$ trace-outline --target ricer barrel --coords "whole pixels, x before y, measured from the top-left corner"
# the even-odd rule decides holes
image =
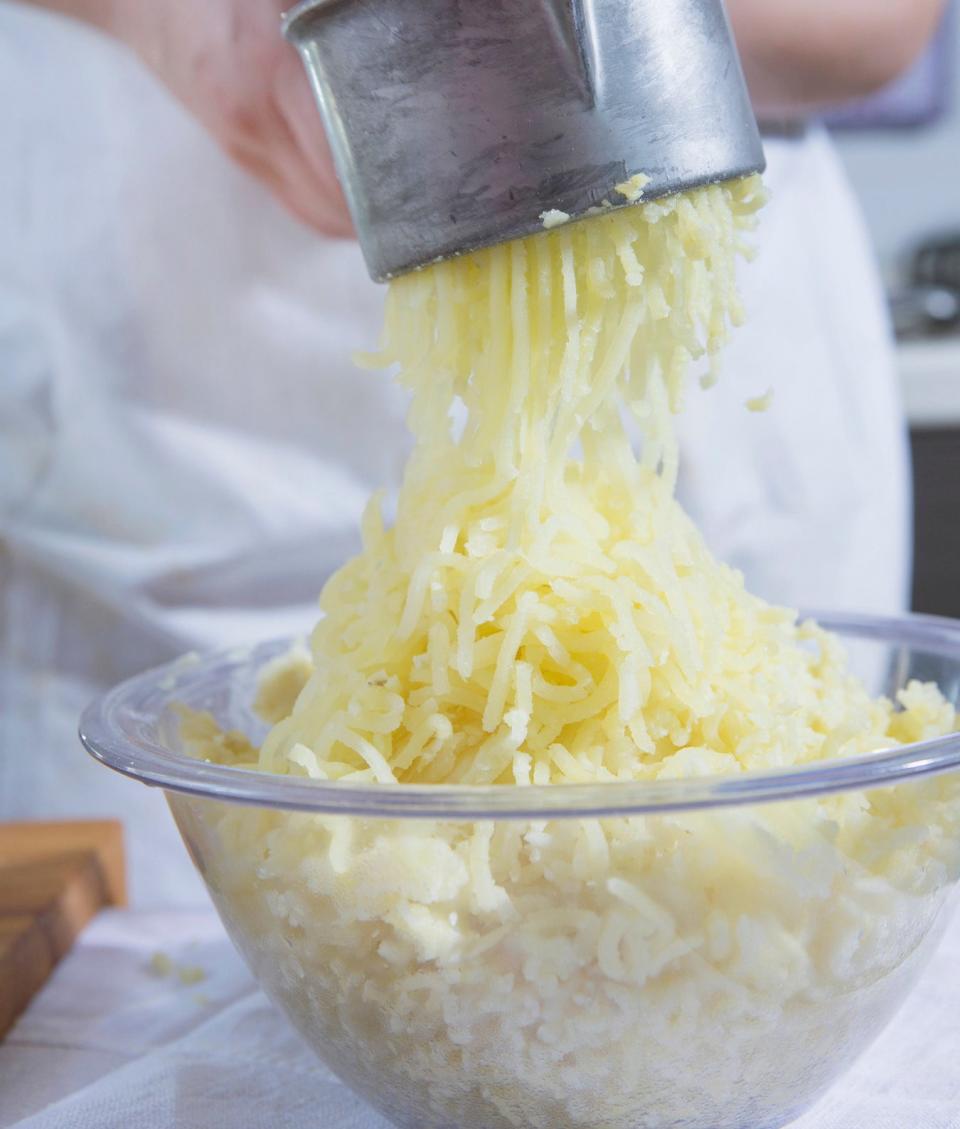
[[[371,276],[383,280],[446,257],[541,230],[543,212],[558,211],[578,218],[605,200],[615,205],[626,203],[612,189],[636,173],[647,175],[646,198],[763,169],[763,150],[722,0],[305,0],[284,16],[284,32],[301,52],[320,106],[338,170]]]

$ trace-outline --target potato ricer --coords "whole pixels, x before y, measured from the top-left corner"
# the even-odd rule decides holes
[[[370,274],[379,281],[453,255],[541,230],[545,219],[580,218],[598,206],[629,203],[615,186],[642,172],[645,199],[759,170],[764,166],[762,146],[722,0],[303,0],[284,16],[284,33],[299,51],[309,73]]]

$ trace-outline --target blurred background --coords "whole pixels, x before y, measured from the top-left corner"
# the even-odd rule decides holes
[[[929,51],[909,73],[877,96],[828,117],[834,137],[863,206],[881,260],[898,337],[898,357],[904,398],[910,423],[914,466],[915,556],[913,603],[917,611],[960,616],[960,403],[960,73],[960,17],[954,0]]]

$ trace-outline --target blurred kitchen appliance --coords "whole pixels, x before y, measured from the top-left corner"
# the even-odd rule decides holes
[[[910,253],[902,270],[903,281],[891,291],[889,301],[895,331],[899,339],[919,338],[960,331],[960,230],[954,233],[935,236],[922,242]]]

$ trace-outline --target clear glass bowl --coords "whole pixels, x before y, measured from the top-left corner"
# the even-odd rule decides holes
[[[942,932],[960,871],[960,734],[873,754],[782,771],[631,784],[490,788],[349,785],[267,774],[191,759],[181,750],[179,705],[211,712],[221,725],[259,741],[265,728],[251,712],[259,670],[290,645],[283,641],[240,652],[186,659],[127,681],[90,706],[80,723],[83,743],[103,764],[163,790],[226,928],[261,984],[330,1068],[398,1125],[412,1129],[780,1129],[811,1105],[878,1034],[907,994]],[[892,619],[822,615],[819,622],[845,637],[855,668],[877,694],[893,695],[911,679],[936,682],[950,702],[960,704],[960,624],[928,617]]]

